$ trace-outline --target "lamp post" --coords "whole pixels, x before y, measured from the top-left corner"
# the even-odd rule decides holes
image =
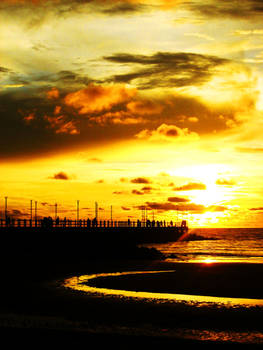
[[[7,208],[7,201],[8,197],[5,197],[5,220],[7,223],[7,217],[8,213]]]
[[[77,200],[77,225],[79,222],[79,200]]]
[[[35,201],[35,227],[37,227],[37,201]]]

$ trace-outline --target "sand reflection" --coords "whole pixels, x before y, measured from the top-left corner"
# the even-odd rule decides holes
[[[248,306],[246,307],[255,306],[263,306],[263,299],[235,298],[197,295],[193,295],[170,293],[158,293],[139,291],[135,291],[116,289],[96,287],[88,285],[90,281],[100,277],[114,277],[141,274],[158,274],[170,272],[175,272],[175,270],[163,270],[159,271],[138,271],[94,274],[77,276],[66,279],[63,283],[64,287],[83,292],[95,294],[109,295],[122,297],[150,299],[156,301],[167,300],[177,302],[185,302],[191,304],[195,304],[198,306],[211,303],[231,307]]]

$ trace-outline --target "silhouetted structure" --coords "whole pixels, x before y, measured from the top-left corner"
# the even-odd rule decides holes
[[[0,219],[0,230],[6,228],[10,227],[15,228],[36,228],[40,227],[45,228],[49,228],[54,227],[58,229],[61,228],[82,228],[84,229],[105,227],[112,228],[146,228],[167,228],[182,229],[185,231],[188,229],[186,220],[184,220],[179,224],[172,221],[168,224],[165,220],[163,221],[158,221],[152,220],[147,219],[145,222],[138,219],[137,221],[132,221],[129,219],[126,221],[102,220],[98,220],[96,216],[92,220],[86,219],[73,220],[65,218],[62,221],[58,216],[54,220],[49,216],[39,220],[36,215],[34,220],[30,219],[23,219],[25,220],[11,218],[7,215],[5,219]]]

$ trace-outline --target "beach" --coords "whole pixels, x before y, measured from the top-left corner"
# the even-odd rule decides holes
[[[31,236],[13,236],[3,245],[0,259],[1,267],[0,330],[2,339],[7,338],[9,342],[18,344],[55,343],[62,345],[74,344],[84,345],[95,339],[97,344],[131,344],[188,345],[243,347],[260,347],[263,343],[263,327],[261,322],[263,307],[263,264],[259,262],[262,254],[262,245],[261,230],[251,231],[236,230],[202,230],[186,236],[186,240],[155,245],[140,246],[107,240],[107,244],[102,240],[91,241],[88,235],[78,239],[69,235],[62,240],[60,236],[35,237]]]
[[[154,300],[150,298],[108,295],[97,293],[87,293],[64,287],[65,279],[88,274],[93,274],[140,271],[146,273],[125,275],[117,277],[111,276],[96,278],[88,283],[98,288],[106,288],[163,293],[184,293],[190,295],[214,295],[224,297],[253,298],[262,298],[262,283],[260,277],[263,267],[259,264],[222,264],[172,263],[164,260],[148,259],[139,260],[105,259],[100,258],[73,262],[53,261],[43,264],[43,261],[25,259],[15,266],[10,266],[2,276],[1,311],[0,322],[1,336],[8,338],[10,342],[23,342],[28,344],[40,341],[63,344],[85,344],[94,339],[99,345],[106,341],[109,344],[149,344],[170,345],[174,344],[212,346],[252,346],[256,347],[262,345],[262,326],[260,321],[263,307],[239,305],[234,307],[229,304],[221,305],[212,302],[195,304],[190,302],[167,300]],[[164,273],[147,274],[147,271],[162,271]],[[170,274],[163,271],[174,271]]]

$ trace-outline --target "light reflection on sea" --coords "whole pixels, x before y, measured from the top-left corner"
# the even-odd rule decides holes
[[[157,293],[138,291],[121,290],[117,289],[105,288],[94,287],[89,285],[89,281],[96,278],[101,277],[110,277],[115,276],[115,277],[127,275],[144,274],[157,274],[170,272],[174,272],[174,270],[165,271],[138,271],[128,272],[106,273],[86,275],[78,276],[69,278],[64,281],[64,286],[75,290],[82,291],[89,293],[93,293],[105,295],[112,295],[126,297],[149,299],[157,301],[160,300],[172,300],[176,302],[185,302],[193,304],[199,306],[203,304],[212,303],[219,305],[229,306],[233,307],[238,306],[263,306],[263,299],[235,298],[217,297],[198,295],[193,295],[170,293]]]
[[[141,299],[146,300],[151,303],[174,303],[189,305],[189,307],[198,308],[205,307],[211,309],[211,312],[216,309],[231,309],[235,310],[255,308],[263,310],[263,299],[234,298],[216,297],[196,295],[189,295],[170,293],[160,293],[142,292],[95,287],[89,285],[89,282],[97,278],[118,277],[126,275],[147,274],[158,274],[170,272],[175,272],[172,270],[163,271],[135,271],[111,273],[105,273],[77,276],[69,278],[64,281],[64,287],[90,294],[95,294],[102,297],[109,296],[114,296],[118,298],[131,298],[139,300]],[[210,341],[219,341],[229,343],[263,344],[263,333],[257,330],[242,331],[232,330],[200,329],[182,328],[152,329],[148,327],[144,329],[141,326],[139,330],[133,329],[132,331],[136,333],[144,334],[160,335],[164,336],[177,337],[188,339]]]
[[[209,259],[214,262],[233,262],[256,263],[263,263],[263,229],[245,228],[233,228],[229,229],[215,228],[203,228],[201,229],[190,229],[188,233],[175,242],[171,242],[160,244],[147,244],[146,246],[155,248],[162,252],[170,261],[179,262],[204,262]]]
[[[148,244],[144,246],[156,248],[166,256],[166,262],[179,263],[199,263],[204,263],[211,267],[215,263],[237,263],[243,263],[236,266],[239,278],[242,278],[242,271],[245,271],[248,263],[251,268],[246,270],[252,272],[254,266],[250,263],[259,264],[263,264],[263,229],[193,229],[178,241],[161,244]],[[253,319],[255,311],[257,316],[263,312],[263,299],[235,298],[212,296],[169,293],[157,293],[116,289],[108,288],[100,288],[89,284],[91,280],[95,281],[96,278],[119,277],[126,275],[139,274],[159,274],[168,271],[136,271],[134,272],[121,272],[106,274],[97,274],[77,276],[68,279],[64,281],[64,287],[102,297],[111,296],[125,301],[131,299],[140,301],[140,300],[159,305],[165,304],[174,305],[186,305],[197,310],[205,308],[208,313],[214,315],[215,310],[219,310],[220,313],[226,309],[231,310],[237,315],[243,315],[243,310],[247,310]],[[248,331],[228,330],[220,330],[207,327],[207,329],[198,329],[180,328],[163,330],[153,329],[155,335],[175,336],[189,339],[208,340],[230,342],[258,344],[263,344],[263,332],[257,329],[258,325],[256,323],[256,329],[250,327]],[[137,332],[150,332],[149,328],[145,329],[141,328]],[[257,274],[253,277],[251,278],[257,278]]]

